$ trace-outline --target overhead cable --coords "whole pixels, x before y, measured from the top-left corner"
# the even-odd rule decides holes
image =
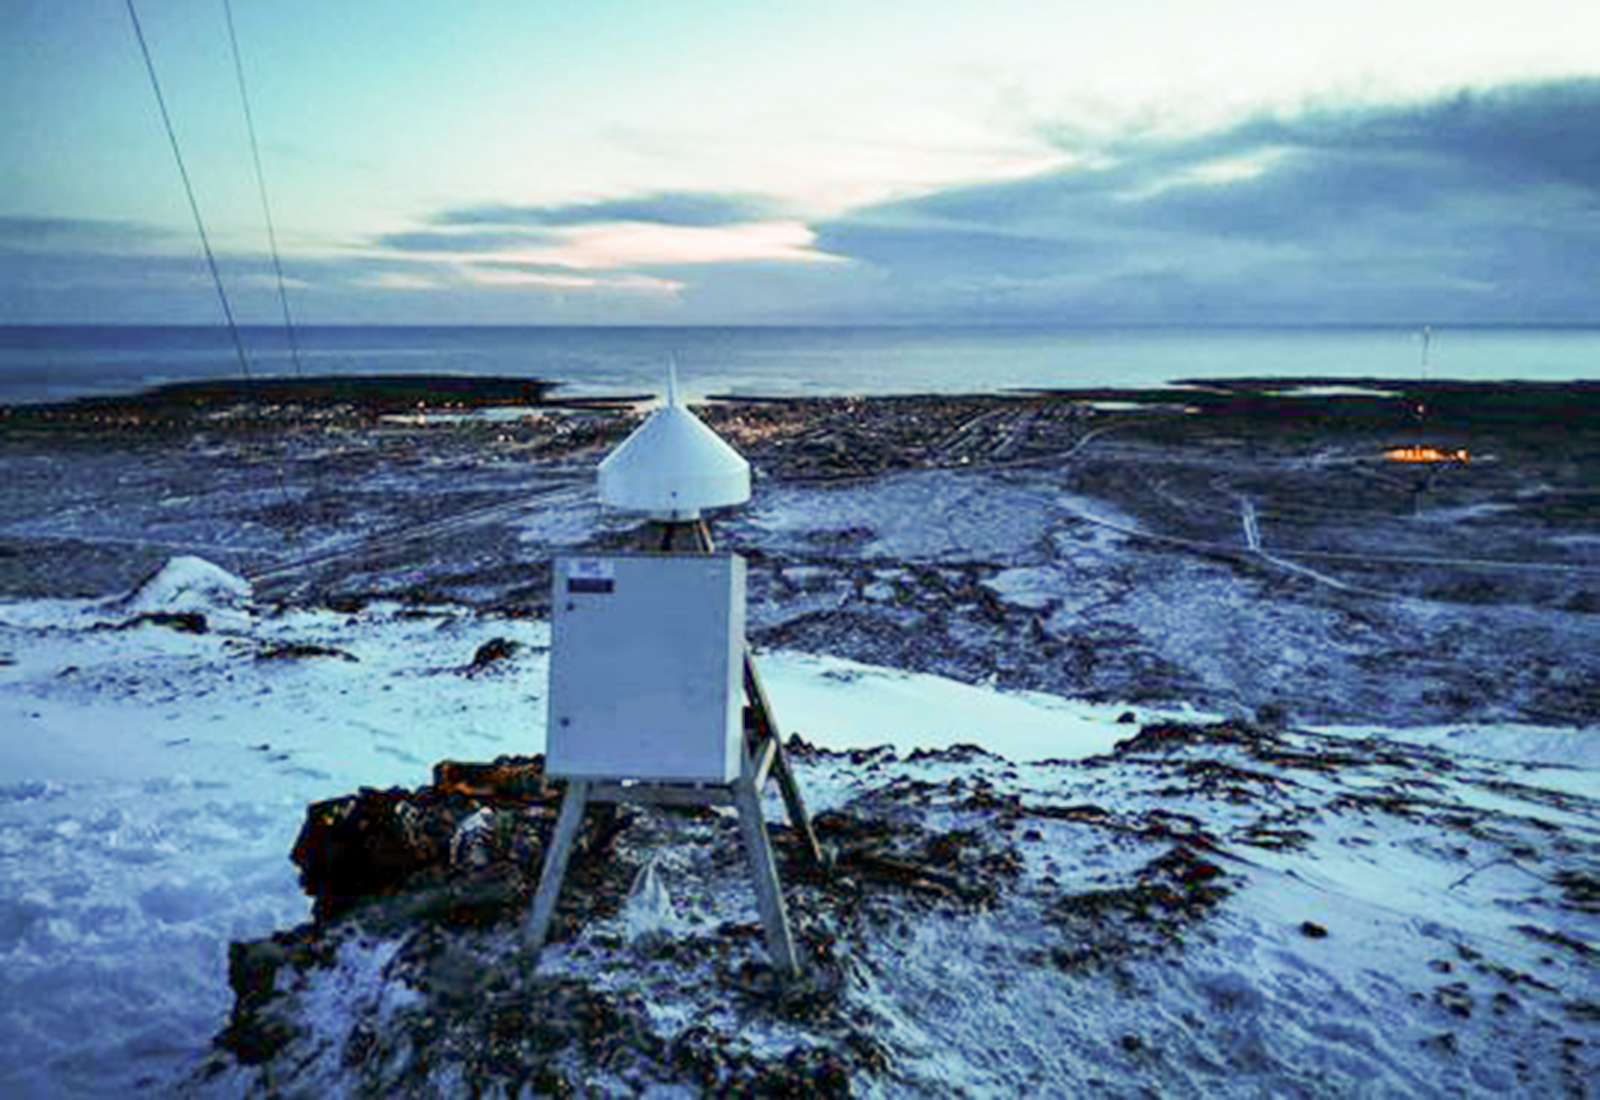
[[[206,259],[238,358],[241,370],[246,378],[251,377],[248,358],[204,225],[203,220],[159,82],[152,58],[133,0],[125,0],[163,123],[171,146]]]
[[[277,288],[295,377],[301,376],[301,360],[296,333],[287,296],[285,279],[259,151],[259,147],[248,95],[244,70],[236,32],[231,0],[223,0],[238,87],[251,149],[257,185],[276,277]]]

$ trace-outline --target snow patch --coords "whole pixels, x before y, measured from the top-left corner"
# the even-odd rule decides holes
[[[759,666],[781,728],[830,749],[855,749],[889,745],[902,753],[918,748],[941,749],[964,743],[975,744],[1011,760],[1078,759],[1104,753],[1135,731],[1133,726],[1117,722],[1126,706],[1092,704],[1034,691],[998,691],[930,674],[906,672],[831,657],[792,652],[777,652],[761,656]],[[1167,716],[1199,721],[1198,713],[1184,708],[1140,714],[1147,721]]]
[[[1369,727],[1347,726],[1314,727],[1317,731],[1339,736],[1362,738],[1377,735],[1414,744],[1445,748],[1455,752],[1526,764],[1549,764],[1600,772],[1600,726],[1565,729],[1514,723],[1493,725],[1452,725],[1376,730]]]
[[[980,583],[995,592],[1004,602],[1020,607],[1042,609],[1059,599],[1064,583],[1060,570],[1049,566],[1025,566],[1007,569]]]
[[[114,602],[119,609],[134,614],[168,611],[239,612],[247,610],[253,595],[251,583],[199,557],[185,555],[173,558],[128,594]]]

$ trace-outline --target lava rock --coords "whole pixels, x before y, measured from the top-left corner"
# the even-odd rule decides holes
[[[495,637],[479,646],[475,652],[468,668],[469,673],[480,672],[512,657],[522,648],[521,643],[502,637]]]

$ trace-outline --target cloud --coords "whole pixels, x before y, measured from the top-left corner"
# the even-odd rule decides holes
[[[521,229],[509,229],[489,232],[449,232],[433,230],[419,230],[390,233],[378,237],[374,243],[378,248],[406,252],[437,253],[466,253],[499,252],[549,245],[560,240],[556,233]]]
[[[814,235],[804,223],[796,219],[699,224],[597,218],[559,227],[504,228],[458,231],[430,229],[387,234],[374,242],[380,253],[398,253],[413,261],[463,265],[522,264],[550,285],[598,285],[594,272],[622,272],[661,265],[710,265],[768,260],[793,263],[828,263],[835,259],[812,248]]]
[[[620,272],[579,273],[560,267],[356,253],[284,259],[291,305],[296,323],[615,323],[619,316],[669,322],[682,283],[661,274]],[[105,252],[0,252],[0,324],[165,323],[215,325],[224,321],[207,267],[196,249],[189,253],[122,255]],[[277,325],[282,321],[271,257],[237,253],[218,255],[219,264],[234,318],[243,325]]]
[[[438,289],[444,285],[437,277],[423,272],[411,271],[379,270],[370,274],[353,276],[348,282],[354,286],[378,290],[413,291],[429,291]]]
[[[380,251],[407,254],[412,259],[471,266],[481,273],[478,281],[501,285],[513,282],[573,289],[602,286],[677,290],[682,286],[676,279],[621,278],[622,273],[663,265],[714,265],[768,260],[793,263],[828,262],[833,258],[812,249],[813,233],[800,219],[777,216],[778,205],[755,196],[709,192],[659,192],[628,198],[588,203],[545,206],[493,205],[447,209],[428,219],[429,228],[386,234],[372,242]],[[614,277],[603,279],[597,274],[608,270]]]
[[[438,213],[431,221],[440,226],[514,226],[554,228],[627,223],[700,228],[723,227],[774,220],[785,213],[777,203],[759,196],[705,192],[665,191],[629,197],[570,204],[542,205],[483,205],[455,208]]]
[[[1558,179],[1600,193],[1600,144],[1587,138],[1600,115],[1600,77],[1462,91],[1452,96],[1420,104],[1374,108],[1335,108],[1308,111],[1296,118],[1263,119],[1239,128],[1231,135],[1235,140],[1289,144],[1328,150],[1414,152],[1449,158],[1489,177],[1505,181]]]
[[[811,224],[764,198],[740,193],[658,191],[585,203],[457,206],[342,253],[283,257],[297,316],[312,320],[650,320],[842,323],[1600,322],[1600,141],[1600,78],[1495,87],[1403,104],[1342,103],[1265,113],[1204,133],[1057,134],[1062,156],[1051,170],[869,205]],[[137,318],[214,321],[217,303],[197,247],[189,233],[114,220],[0,216],[0,323]],[[219,262],[243,319],[276,317],[269,258],[256,253],[219,253]]]
[[[675,295],[684,290],[684,282],[656,276],[636,273],[606,274],[580,274],[563,270],[548,270],[512,264],[504,265],[483,264],[463,269],[463,276],[468,282],[485,286],[512,287],[530,287],[563,290],[604,291]]]
[[[978,269],[1008,274],[1048,276],[1092,258],[1097,246],[1085,238],[1061,239],[1020,232],[997,231],[959,226],[879,225],[846,221],[827,227],[817,243],[828,252],[847,257],[893,255],[896,264],[911,268],[924,275],[947,277]]]
[[[166,229],[135,222],[101,219],[50,217],[0,216],[0,249],[9,250],[64,252],[99,251],[117,253],[150,249],[154,245],[176,242],[176,234]]]
[[[903,310],[939,317],[1133,321],[1412,320],[1416,318],[1593,321],[1597,308],[1573,288],[1600,285],[1600,145],[1586,138],[1600,129],[1600,80],[1585,79],[1470,92],[1419,104],[1328,107],[1254,118],[1222,131],[1183,137],[1137,135],[1071,150],[1078,165],[1022,180],[966,187],[860,210],[816,227],[816,247],[871,266],[896,287]]]

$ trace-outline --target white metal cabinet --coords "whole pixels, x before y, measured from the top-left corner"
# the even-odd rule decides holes
[[[555,562],[546,755],[546,769],[551,776],[590,779],[633,779],[663,782],[732,782],[741,768],[745,607],[745,561],[734,554],[562,558]]]

